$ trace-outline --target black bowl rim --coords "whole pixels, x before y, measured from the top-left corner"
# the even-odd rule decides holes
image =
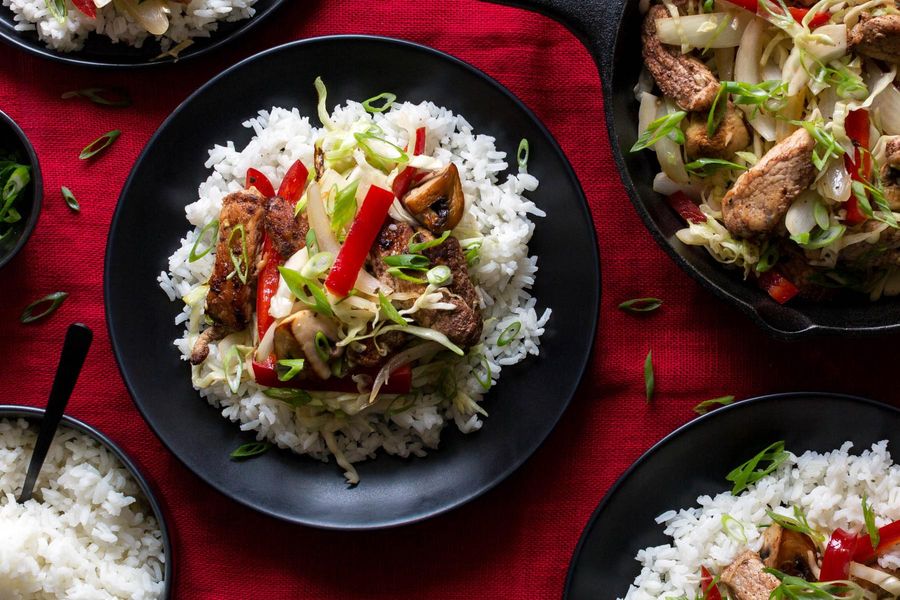
[[[174,564],[171,539],[168,530],[168,525],[161,506],[148,481],[127,454],[109,438],[98,430],[77,418],[64,414],[60,423],[98,441],[118,458],[138,483],[159,524],[162,535],[162,540],[164,555],[166,560],[164,566],[164,588],[162,598],[172,598],[172,583]],[[45,413],[44,409],[29,406],[0,404],[0,418],[22,418],[28,420],[40,420]]]
[[[599,317],[602,288],[602,273],[596,228],[592,227],[590,233],[593,252],[590,258],[597,267],[597,298],[590,312],[589,329],[594,333],[577,372],[577,383],[562,405],[557,417],[531,452],[521,455],[493,481],[481,489],[453,503],[420,514],[412,518],[368,526],[350,526],[327,523],[301,518],[289,518],[255,506],[230,492],[219,488],[206,477],[190,468],[179,455],[171,450],[135,398],[134,386],[122,366],[122,351],[113,332],[115,327],[111,320],[109,309],[110,281],[104,274],[104,302],[106,322],[111,344],[118,368],[133,402],[149,427],[172,454],[196,476],[212,489],[244,507],[278,520],[325,530],[344,531],[367,531],[393,528],[416,523],[447,513],[491,491],[521,467],[543,444],[556,427],[577,393],[588,371],[596,346],[596,332],[600,323]],[[440,50],[411,41],[384,36],[355,34],[340,34],[319,36],[297,40],[267,49],[244,59],[218,74],[205,83],[181,103],[158,128],[135,161],[131,171],[123,186],[110,226],[110,233],[117,226],[122,208],[124,194],[131,186],[137,169],[162,131],[177,114],[209,87],[245,65],[292,47],[335,41],[371,41],[401,45],[416,51],[422,51],[453,63],[490,83],[529,117],[550,143],[567,174],[575,184],[582,200],[579,204],[584,218],[590,223],[594,222],[581,184],[571,164],[556,139],[534,112],[501,83],[471,64]],[[104,263],[104,273],[108,271],[111,255],[113,236],[108,234]]]
[[[717,409],[695,418],[680,426],[668,434],[646,451],[633,463],[626,470],[613,484],[604,495],[586,523],[570,559],[563,594],[564,599],[569,598],[574,575],[576,561],[587,541],[589,534],[613,497],[640,466],[650,459],[664,447],[672,443],[685,432],[694,428],[705,425],[708,420],[716,418],[721,413],[745,409],[757,404],[781,400],[803,398],[824,398],[840,400],[871,406],[895,412],[900,416],[900,408],[864,397],[841,393],[809,391],[805,392],[784,392],[753,397]]]
[[[43,193],[43,181],[38,156],[30,140],[15,120],[0,109],[0,126],[5,125],[15,133],[25,150],[32,169],[32,207],[30,215],[19,239],[10,251],[4,256],[0,256],[0,269],[10,262],[21,250],[29,239],[39,220],[42,205]]]
[[[240,38],[284,4],[285,0],[272,0],[273,4],[262,12],[258,13],[247,19],[245,24],[220,38],[212,41],[198,50],[186,54],[177,58],[169,57],[138,63],[129,63],[107,62],[80,58],[76,56],[78,51],[71,53],[64,53],[53,50],[43,45],[33,46],[17,35],[7,33],[0,28],[0,39],[10,45],[40,58],[62,64],[74,65],[92,69],[138,69],[153,68],[163,65],[169,65],[184,62],[204,55]],[[218,32],[213,31],[210,38],[200,39],[213,39]],[[0,7],[3,10],[10,10],[6,7]]]

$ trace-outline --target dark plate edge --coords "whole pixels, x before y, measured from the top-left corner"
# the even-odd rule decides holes
[[[7,265],[24,247],[30,238],[38,222],[42,208],[43,194],[43,180],[38,157],[32,143],[23,130],[13,118],[0,109],[0,122],[7,124],[17,136],[25,150],[32,168],[31,183],[33,189],[32,208],[28,220],[24,226],[23,232],[18,242],[14,245],[6,256],[0,258],[0,269]]]

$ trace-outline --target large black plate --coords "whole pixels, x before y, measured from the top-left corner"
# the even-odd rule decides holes
[[[573,600],[623,597],[642,567],[634,558],[639,549],[669,542],[654,518],[667,510],[695,506],[698,495],[726,492],[725,477],[731,470],[774,441],[785,440],[787,449],[795,453],[811,450],[822,452],[837,448],[847,441],[854,442],[854,451],[859,452],[880,440],[889,439],[889,449],[900,449],[900,409],[857,397],[817,393],[796,393],[774,395],[747,400],[713,412],[689,423],[668,436],[648,451],[614,484],[589,521],[573,556],[566,584],[565,597]]]
[[[329,528],[376,528],[419,520],[459,506],[497,484],[525,461],[548,435],[572,397],[587,365],[598,317],[599,267],[595,234],[582,191],[562,151],[532,113],[494,80],[452,57],[412,43],[371,37],[328,37],[293,43],[254,56],[213,79],[173,113],[145,148],[122,192],[108,239],[104,287],[110,336],[124,379],[140,411],[161,439],[191,470],[226,495],[257,510],[286,520]],[[364,99],[387,89],[410,101],[434,100],[464,115],[478,131],[496,136],[498,147],[514,155],[521,137],[531,140],[530,171],[542,181],[532,198],[548,215],[538,221],[531,245],[542,270],[534,290],[540,306],[553,307],[553,316],[542,339],[541,356],[504,371],[502,380],[486,401],[490,416],[481,432],[466,437],[446,429],[440,449],[426,459],[406,460],[383,456],[359,466],[362,484],[349,490],[338,468],[278,450],[243,465],[229,461],[228,453],[249,439],[192,390],[187,364],[181,362],[171,342],[179,333],[172,320],[179,310],[157,287],[156,278],[187,228],[183,206],[195,200],[197,187],[206,177],[207,148],[231,139],[241,148],[252,136],[240,123],[271,105],[299,107],[302,114],[315,115],[316,98],[312,83],[317,74],[325,78],[331,103],[347,98]],[[578,282],[578,293],[572,293],[571,282]]]
[[[8,7],[0,6],[0,39],[14,46],[38,56],[65,63],[91,67],[145,67],[171,63],[177,59],[168,56],[157,60],[153,59],[162,53],[159,43],[151,38],[140,49],[123,43],[114,43],[106,37],[94,34],[90,36],[81,50],[67,53],[59,52],[49,48],[40,40],[35,31],[16,31],[15,26],[14,14]],[[179,62],[207,53],[239,37],[275,11],[286,0],[259,0],[254,6],[257,12],[253,17],[239,21],[219,23],[217,30],[211,33],[209,38],[196,38],[191,45],[179,54]]]
[[[684,245],[674,235],[683,225],[683,221],[652,188],[653,178],[660,168],[652,152],[631,153],[630,149],[637,139],[638,104],[634,99],[633,89],[642,67],[640,26],[642,21],[638,0],[608,0],[589,2],[582,0],[491,0],[539,11],[560,20],[583,39],[599,67],[603,86],[607,125],[613,153],[624,185],[632,202],[653,237],[678,265],[705,287],[738,308],[770,333],[781,338],[796,338],[827,334],[869,335],[900,332],[900,301],[890,298],[872,304],[862,295],[836,302],[824,303],[793,301],[786,305],[778,305],[764,292],[742,279],[742,274],[718,263],[702,248]]]

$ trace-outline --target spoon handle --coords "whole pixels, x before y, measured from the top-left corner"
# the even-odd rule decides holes
[[[46,409],[40,424],[38,436],[28,469],[20,501],[24,502],[31,499],[35,483],[77,380],[93,338],[92,330],[81,323],[74,323],[68,328],[59,362]]]

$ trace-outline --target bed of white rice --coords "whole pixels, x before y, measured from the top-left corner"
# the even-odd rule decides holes
[[[763,530],[757,526],[770,523],[766,510],[793,517],[793,506],[800,506],[814,529],[829,533],[838,527],[852,531],[865,531],[861,496],[866,495],[876,515],[876,525],[880,527],[900,518],[900,465],[893,463],[885,440],[858,454],[851,453],[852,444],[848,441],[840,449],[823,454],[807,452],[799,456],[792,455],[776,472],[762,479],[737,497],[725,492],[714,496],[699,496],[696,507],[670,511],[658,516],[657,523],[665,526],[665,534],[673,539],[671,543],[639,551],[636,558],[644,567],[625,596],[626,600],[642,600],[686,596],[690,598],[698,597],[700,569],[704,565],[713,573],[719,573],[739,554],[748,548],[757,551],[761,548]],[[880,558],[881,567],[900,569],[900,548]],[[741,525],[726,519],[731,536],[723,528],[723,515],[728,515]],[[747,540],[746,544],[741,538],[741,530]]]
[[[116,457],[94,440],[66,427],[60,427],[38,478],[33,499],[23,504],[16,503],[16,497],[21,491],[37,432],[24,420],[0,419],[0,600],[36,600],[61,598],[91,600],[113,599],[148,600],[160,597],[163,590],[164,557],[160,530],[156,521],[139,499],[142,491]]]
[[[467,202],[467,214],[460,226],[484,236],[478,264],[470,271],[481,297],[485,324],[481,345],[466,357],[461,357],[452,364],[459,391],[479,403],[485,391],[475,375],[495,385],[503,368],[539,353],[539,342],[551,310],[536,310],[537,301],[529,292],[537,272],[537,258],[527,253],[534,226],[528,216],[544,216],[543,212],[522,194],[537,189],[538,180],[523,170],[504,176],[509,167],[505,153],[496,149],[493,137],[475,134],[466,119],[432,103],[403,104],[373,118],[387,138],[406,147],[408,126],[427,126],[428,152],[445,163],[453,161],[459,169]],[[221,408],[224,416],[281,447],[327,461],[332,453],[327,446],[329,440],[349,463],[373,457],[379,449],[400,456],[424,456],[428,448],[437,448],[442,428],[451,420],[466,434],[482,427],[480,415],[446,402],[440,394],[419,394],[411,408],[389,417],[369,411],[350,415],[324,426],[315,420],[305,419],[285,403],[266,397],[252,381],[243,383],[234,395],[219,376],[217,382],[199,391],[212,404]],[[274,108],[244,122],[256,135],[243,150],[230,143],[210,149],[207,165],[214,171],[199,187],[199,200],[185,207],[188,221],[194,226],[170,258],[167,272],[160,273],[159,282],[171,300],[180,299],[208,280],[214,260],[212,253],[191,264],[187,257],[201,227],[218,216],[223,196],[241,188],[248,167],[260,168],[277,186],[287,169],[297,158],[312,166],[313,144],[320,133],[300,111]],[[357,102],[349,102],[332,113],[335,123],[351,123],[372,117]],[[194,370],[194,383],[222,373],[221,355],[213,345],[208,360]],[[496,342],[502,331],[515,321],[521,322],[521,333],[510,344],[500,347]],[[174,343],[186,361],[195,338],[186,327],[184,335]],[[191,307],[185,306],[175,324],[191,323]],[[485,357],[490,373],[485,369],[479,354]]]
[[[81,49],[88,36],[92,33],[108,37],[114,42],[141,47],[147,38],[152,36],[129,16],[119,11],[111,4],[99,9],[95,19],[85,16],[69,2],[68,15],[64,23],[57,21],[47,9],[45,0],[2,0],[3,5],[13,11],[16,23],[15,28],[20,31],[35,31],[41,41],[54,50],[68,52]],[[162,50],[168,50],[175,45],[189,39],[207,37],[218,28],[219,21],[236,21],[251,18],[255,13],[254,5],[257,0],[193,0],[188,4],[169,2],[171,12],[169,29],[160,39]]]

